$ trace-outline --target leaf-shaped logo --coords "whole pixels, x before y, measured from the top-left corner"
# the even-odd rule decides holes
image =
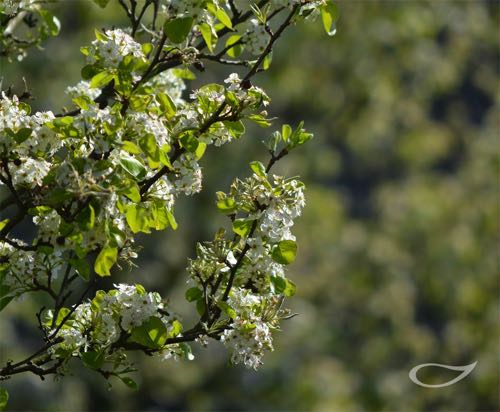
[[[427,363],[418,365],[411,369],[409,373],[409,377],[414,383],[423,387],[430,388],[439,388],[449,386],[454,384],[463,379],[470,374],[475,367],[477,363],[477,361],[471,364],[462,366],[454,366],[435,363]],[[417,373],[420,369],[431,366],[438,367],[455,371],[459,371],[463,372],[453,379],[447,382],[440,384],[428,384],[424,383],[417,378]]]

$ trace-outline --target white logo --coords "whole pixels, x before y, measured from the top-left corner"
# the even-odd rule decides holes
[[[475,367],[477,363],[477,361],[471,364],[463,366],[453,366],[435,363],[427,363],[418,365],[411,369],[409,373],[409,377],[414,383],[423,387],[430,388],[439,388],[449,386],[454,384],[463,379],[470,374]],[[440,384],[427,384],[420,381],[417,377],[417,373],[420,369],[431,366],[438,367],[447,369],[455,371],[462,371],[462,373],[455,378],[447,382]]]

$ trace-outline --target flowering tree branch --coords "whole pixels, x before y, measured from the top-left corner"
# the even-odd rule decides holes
[[[135,349],[162,359],[177,358],[192,359],[190,341],[206,346],[211,339],[222,342],[231,352],[231,361],[257,369],[265,352],[273,349],[272,333],[289,313],[282,308],[284,298],[294,295],[295,285],[286,276],[286,266],[295,260],[297,246],[291,228],[304,207],[304,186],[299,180],[270,175],[271,168],[281,158],[313,137],[301,125],[294,129],[287,125],[271,135],[266,145],[271,156],[266,166],[256,161],[250,164],[252,174],[244,180],[235,179],[228,193],[217,192],[216,208],[230,219],[232,237],[221,228],[212,241],[197,244],[197,257],[188,261],[189,287],[184,296],[196,306],[200,321],[185,331],[180,318],[157,292],[148,292],[140,285],[117,284],[109,291],[98,290],[101,277],[111,276],[114,266],[137,257],[136,234],[177,227],[173,208],[178,197],[193,195],[201,190],[202,178],[200,162],[208,146],[221,146],[244,135],[246,121],[268,128],[266,92],[250,83],[254,76],[271,65],[270,57],[277,40],[292,23],[321,15],[325,28],[334,23],[337,14],[330,0],[263,0],[251,5],[247,2],[202,0],[193,1],[147,0],[141,5],[135,0],[118,1],[130,21],[131,28],[97,31],[94,42],[81,49],[86,59],[81,82],[66,89],[77,109],[57,115],[47,112],[31,114],[27,104],[3,92],[0,102],[0,181],[10,194],[0,205],[0,211],[8,216],[0,222],[0,310],[26,292],[42,291],[52,298],[52,309],[41,308],[37,316],[45,343],[37,352],[18,362],[9,361],[0,370],[0,380],[28,371],[43,378],[49,374],[64,375],[70,359],[79,358],[86,366],[107,378],[114,375],[133,387],[128,373],[134,370],[125,353]],[[26,49],[13,46],[6,27],[21,14],[42,16],[36,43],[58,32],[60,23],[36,1],[24,0],[17,4],[5,2],[0,7],[1,44],[5,55],[22,57]],[[250,67],[242,78],[234,72],[221,84],[208,84],[186,95],[186,81],[193,78],[192,68],[204,71],[203,60]],[[37,229],[31,239],[14,239],[11,231],[25,219],[31,219]],[[108,0],[95,0],[105,8]]]

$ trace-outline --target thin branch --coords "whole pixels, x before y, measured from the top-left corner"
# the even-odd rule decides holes
[[[274,44],[291,22],[296,13],[300,9],[300,4],[296,4],[285,20],[271,37],[269,42],[264,51],[259,57],[256,62],[252,68],[243,79],[242,82],[243,83],[247,81],[255,74],[266,57],[272,50]]]
[[[83,300],[87,294],[94,285],[96,282],[96,281],[95,277],[93,282],[89,282],[89,284],[80,296],[76,304],[73,305],[68,312],[61,321],[57,328],[53,331],[49,337],[50,341],[51,340],[58,335],[57,334],[63,326],[65,323],[71,316],[77,308],[83,301]]]

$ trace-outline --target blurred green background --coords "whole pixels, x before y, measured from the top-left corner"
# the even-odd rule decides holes
[[[283,324],[283,331],[276,336],[276,351],[267,356],[259,372],[229,366],[224,348],[215,342],[207,351],[195,346],[195,362],[162,362],[139,355],[138,359],[140,391],[132,392],[116,381],[109,392],[106,381],[74,364],[74,374],[56,382],[25,375],[4,383],[11,395],[10,409],[46,411],[121,410],[158,411],[162,410],[405,411],[499,411],[499,280],[498,275],[499,191],[499,1],[337,1],[341,15],[336,37],[326,37],[320,23],[295,26],[277,45],[271,70],[258,76],[255,82],[266,89],[273,101],[269,113],[292,125],[303,119],[316,138],[283,161],[276,170],[287,175],[300,174],[306,183],[308,204],[295,229],[300,250],[289,276],[298,284],[298,295],[287,304],[300,315]],[[213,148],[203,161],[205,176],[203,193],[181,201],[176,209],[180,230],[141,238],[143,248],[138,270],[114,275],[114,283],[133,279],[170,297],[178,311],[190,320],[190,309],[183,299],[186,257],[193,255],[196,240],[210,239],[217,228],[225,223],[214,207],[214,191],[226,189],[233,176],[246,176],[250,160],[267,158],[261,142],[272,130],[250,128],[242,140],[217,150]],[[61,90],[78,81],[83,59],[77,48],[93,39],[93,28],[124,24],[115,3],[103,12],[89,1],[68,0],[55,8],[63,23],[61,36],[46,43],[46,51],[34,51],[22,63],[3,64],[4,88],[13,83],[21,92],[23,75],[35,96],[33,107],[57,111],[68,102]],[[2,359],[21,357],[40,344],[34,314],[39,302],[26,299],[5,309],[0,320]],[[408,371],[416,365],[429,362],[464,366],[477,360],[477,367],[466,379],[443,389],[425,389],[408,380]],[[428,383],[445,382],[456,375],[431,368],[418,375]],[[221,81],[228,72],[210,64],[199,82]]]

